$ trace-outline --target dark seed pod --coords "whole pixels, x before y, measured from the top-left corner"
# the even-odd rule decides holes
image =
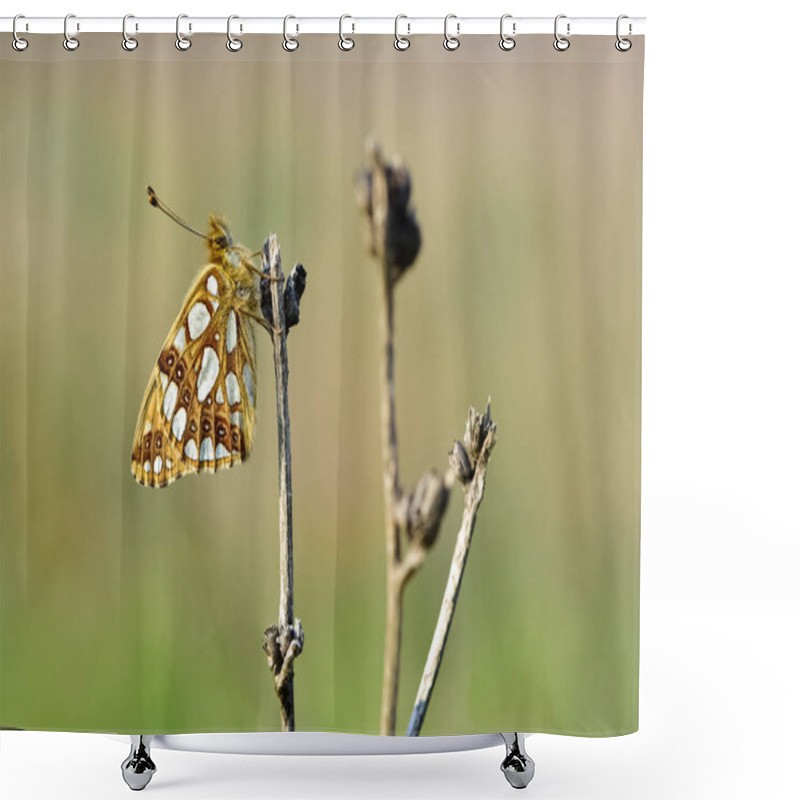
[[[262,646],[267,655],[269,667],[276,675],[280,670],[283,663],[283,657],[279,640],[280,631],[277,625],[270,625],[264,632],[264,642]]]
[[[299,305],[306,286],[306,280],[307,274],[305,269],[302,264],[296,264],[290,274],[285,287],[283,297],[285,325],[289,328],[293,327],[299,322],[300,314]]]
[[[414,491],[409,508],[409,532],[411,540],[418,542],[427,550],[435,543],[449,499],[449,490],[443,479],[433,469],[423,475]]]
[[[474,474],[474,468],[470,457],[461,441],[455,441],[449,457],[449,462],[451,467],[462,484],[466,484],[470,482]]]

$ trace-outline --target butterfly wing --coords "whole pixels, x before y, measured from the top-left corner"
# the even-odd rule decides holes
[[[252,447],[255,424],[256,387],[255,354],[252,325],[237,300],[235,284],[222,268],[212,264],[204,269],[187,296],[180,314],[166,340],[150,378],[140,410],[134,438],[131,470],[137,481],[146,486],[165,487],[183,475],[195,472],[215,472],[246,460]]]

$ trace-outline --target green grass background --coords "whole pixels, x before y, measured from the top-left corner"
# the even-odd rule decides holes
[[[624,61],[606,38],[556,55],[547,36],[502,55],[494,37],[471,38],[453,55],[434,37],[415,39],[407,59],[381,38],[360,37],[354,54],[341,54],[331,37],[305,37],[294,61],[277,44],[248,41],[239,60],[214,39],[176,57],[170,36],[127,55],[112,36],[86,41],[78,54],[62,54],[58,37],[37,38],[24,59],[5,46],[0,68],[0,264],[0,436],[0,725],[46,730],[159,732],[279,730],[278,708],[261,643],[262,630],[278,618],[277,458],[271,346],[260,337],[258,431],[251,461],[217,476],[191,476],[162,492],[143,489],[129,475],[130,445],[141,395],[158,350],[204,257],[203,245],[146,204],[147,183],[186,219],[202,227],[210,209],[228,215],[236,240],[255,249],[273,231],[280,237],[285,268],[300,259],[310,274],[299,327],[290,336],[296,608],[307,634],[295,681],[298,729],[378,732],[383,651],[384,565],[378,385],[378,272],[366,256],[352,185],[369,134],[410,164],[423,242],[420,258],[397,290],[397,372],[401,481],[409,488],[430,465],[444,470],[451,441],[462,434],[467,408],[491,400],[499,437],[451,634],[423,734],[516,730],[611,736],[637,728],[639,539],[641,55]],[[435,550],[406,593],[398,722],[405,729],[441,600],[460,514],[456,493]]]

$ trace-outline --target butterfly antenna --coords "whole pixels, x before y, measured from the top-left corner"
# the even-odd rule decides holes
[[[191,226],[183,220],[174,212],[160,200],[151,186],[147,186],[148,198],[151,205],[159,209],[175,222],[188,231],[206,240],[207,236]]]

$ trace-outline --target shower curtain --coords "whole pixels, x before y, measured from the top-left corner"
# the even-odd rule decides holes
[[[433,735],[518,731],[609,737],[637,730],[640,475],[642,36],[624,53],[613,36],[573,36],[567,51],[554,49],[552,36],[519,36],[512,51],[499,48],[497,36],[465,36],[457,50],[443,49],[441,37],[420,35],[399,51],[390,36],[356,35],[351,50],[341,50],[336,35],[301,35],[293,53],[274,35],[251,36],[233,53],[220,35],[200,35],[181,53],[172,34],[143,35],[135,51],[123,50],[118,34],[86,34],[72,53],[57,35],[32,37],[26,52],[0,47],[1,489],[0,725],[24,729],[137,733],[294,730]]]

